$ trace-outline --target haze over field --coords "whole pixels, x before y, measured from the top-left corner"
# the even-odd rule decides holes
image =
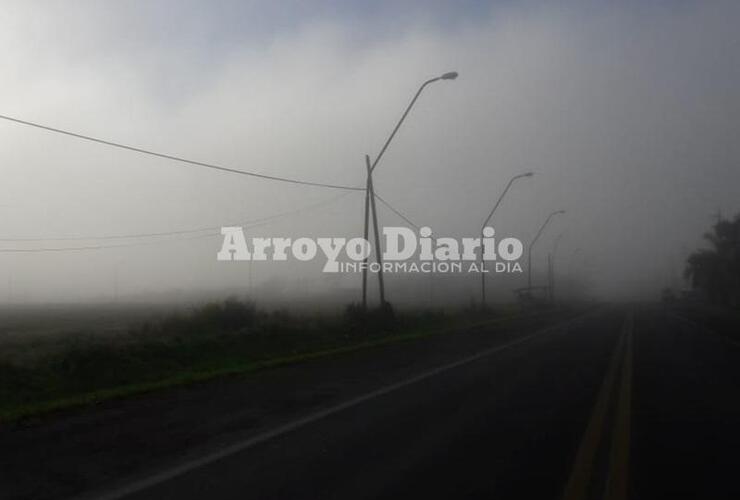
[[[217,9],[211,2],[5,2],[0,19],[0,114],[243,170],[312,181],[361,186],[364,181],[364,154],[375,156],[419,83],[446,71],[459,71],[458,80],[438,83],[426,91],[376,171],[376,190],[416,223],[431,226],[437,235],[474,236],[509,177],[532,169],[536,176],[515,185],[493,221],[497,233],[530,241],[549,212],[560,208],[568,212],[547,229],[535,255],[539,271],[557,235],[563,233],[558,252],[558,268],[588,283],[597,297],[653,297],[665,285],[679,286],[684,260],[717,215],[740,213],[740,145],[737,122],[740,111],[740,4],[732,1],[553,2],[377,2],[370,6],[352,2],[220,2]],[[320,272],[321,263],[217,263],[221,238],[206,231],[164,237],[80,240],[76,238],[180,231],[248,222],[286,212],[292,213],[249,230],[253,236],[360,236],[363,194],[279,183],[192,167],[85,142],[0,120],[0,291],[2,302],[87,301],[186,290],[268,290],[281,297],[359,292],[357,275],[327,276]],[[477,293],[478,279],[470,275],[455,286],[462,301]],[[525,282],[524,274],[504,279],[497,290],[503,297]],[[111,245],[115,248],[28,253],[16,251]],[[379,206],[382,225],[404,225],[398,217]],[[416,276],[414,286],[424,290],[429,278]]]

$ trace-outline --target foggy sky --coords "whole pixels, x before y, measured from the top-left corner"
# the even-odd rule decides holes
[[[3,2],[0,17],[0,113],[234,168],[322,182],[362,185],[365,153],[374,157],[420,82],[449,70],[459,71],[458,81],[436,83],[425,92],[378,168],[375,187],[382,196],[419,224],[431,226],[437,235],[474,236],[510,176],[532,169],[536,175],[515,185],[492,221],[498,233],[529,241],[550,211],[566,209],[541,238],[534,256],[540,271],[557,235],[563,233],[557,255],[558,269],[588,282],[598,297],[651,297],[664,285],[681,286],[682,262],[720,212],[727,216],[740,212],[740,126],[740,4],[732,1],[654,1],[640,2],[381,2],[371,7],[352,2],[220,2]],[[84,142],[0,121],[0,238],[61,238],[172,231],[244,222],[334,199],[341,193],[204,170]],[[150,292],[254,286],[275,287],[296,294],[332,289],[356,291],[356,276],[324,276],[316,265],[220,263],[214,258],[222,240],[217,236],[97,250],[50,253],[0,253],[0,301],[101,300]],[[360,236],[363,194],[354,193],[251,230],[255,236]],[[125,243],[131,240],[49,241],[0,241],[0,250]],[[380,207],[381,224],[402,225],[402,220]],[[470,295],[477,293],[478,280],[470,276]],[[517,283],[500,284],[504,294]]]

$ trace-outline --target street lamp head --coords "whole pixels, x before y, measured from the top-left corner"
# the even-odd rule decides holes
[[[564,214],[567,212],[564,210],[560,210],[554,213],[558,214]]]
[[[535,174],[532,172],[528,172],[522,175],[525,177],[531,177]]]
[[[443,80],[454,80],[458,77],[458,73],[453,71],[454,72],[448,72],[440,76],[442,77],[439,77]]]

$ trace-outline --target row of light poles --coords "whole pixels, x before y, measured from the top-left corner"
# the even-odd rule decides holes
[[[370,218],[372,218],[376,258],[379,265],[378,278],[380,301],[381,308],[387,307],[385,296],[381,242],[375,199],[373,176],[374,171],[398,131],[425,88],[432,83],[445,80],[455,80],[459,73],[452,71],[423,82],[408,105],[375,159],[371,161],[370,156],[365,154],[366,174],[366,193],[364,209],[364,239],[368,241]],[[512,177],[499,197],[481,227],[481,242],[483,241],[484,231],[505,196],[515,181],[534,176],[531,171]],[[532,249],[549,222],[555,216],[566,212],[562,210],[557,210],[549,215],[530,244],[528,256],[528,288],[531,293],[532,287]],[[481,306],[486,307],[486,285],[484,267],[484,251],[482,243],[480,250],[481,294]],[[362,275],[362,304],[363,310],[367,310],[367,262],[369,258],[365,257]]]
[[[553,211],[547,218],[540,228],[535,237],[530,244],[528,251],[528,288],[531,292],[532,286],[532,251],[535,244],[553,217],[561,214],[565,214],[564,210]]]
[[[481,243],[483,240],[483,233],[486,227],[492,218],[496,210],[513,183],[519,179],[531,177],[534,175],[532,171],[512,177],[501,194],[481,227]],[[481,289],[481,305],[484,309],[486,306],[486,278],[484,266],[484,250],[481,244],[480,259]]]
[[[550,213],[538,231],[528,247],[528,262],[527,266],[528,280],[527,291],[530,295],[532,291],[532,252],[536,243],[554,216],[558,215],[565,214],[565,210],[559,210]],[[509,182],[494,206],[493,209],[484,223],[481,230],[481,236],[483,231],[492,217],[496,209],[513,182],[520,178],[533,176],[532,172],[518,175],[513,177]],[[481,273],[482,277],[481,288],[481,307],[486,308],[485,279],[483,253],[483,249],[481,246]],[[551,256],[548,256],[548,272],[552,275],[551,260]],[[552,288],[554,285],[550,276],[549,290],[550,296],[553,297]],[[556,239],[554,247],[556,252],[556,250],[562,235],[561,233]]]

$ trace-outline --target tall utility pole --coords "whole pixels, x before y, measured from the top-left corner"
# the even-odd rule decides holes
[[[369,193],[370,207],[372,214],[373,227],[376,252],[376,261],[379,265],[378,276],[380,301],[381,307],[386,306],[385,297],[383,269],[382,247],[380,237],[380,232],[378,224],[375,195],[373,186],[371,165],[369,156],[365,155],[368,181],[367,182]]]
[[[555,299],[555,263],[558,247],[564,233],[560,233],[555,239],[552,252],[548,257],[550,261],[549,266],[550,279],[549,283],[549,287],[550,301],[554,303]]]
[[[571,254],[568,263],[567,275],[568,277],[568,291],[569,299],[573,299],[575,287],[573,277],[573,262],[576,256],[581,252],[581,247],[577,247]]]
[[[532,282],[532,251],[535,244],[539,238],[543,231],[550,221],[554,216],[559,214],[563,214],[566,212],[563,210],[558,210],[550,214],[540,228],[535,237],[530,244],[528,251],[528,290],[531,294]]]
[[[486,290],[485,283],[484,260],[484,249],[482,244],[484,236],[483,233],[487,225],[493,216],[498,207],[511,186],[517,179],[534,176],[532,172],[528,172],[523,174],[517,175],[510,179],[510,180],[501,194],[481,227],[480,269],[481,277],[481,307],[486,308]]]
[[[368,241],[369,231],[369,208],[371,192],[371,177],[369,173],[367,176],[365,194],[364,227],[363,236],[365,241]],[[362,303],[363,311],[367,310],[367,274],[368,256],[365,256],[363,260],[362,281]],[[366,154],[366,164],[368,157]]]
[[[458,72],[448,72],[438,77],[430,79],[424,82],[419,88],[384,144],[375,160],[371,162],[368,156],[366,156],[367,181],[366,186],[365,219],[365,227],[364,234],[367,241],[368,229],[369,210],[372,209],[374,230],[376,241],[376,251],[378,254],[376,258],[380,265],[380,269],[378,275],[380,291],[380,297],[381,307],[385,306],[385,295],[382,272],[382,257],[380,250],[379,230],[377,220],[377,214],[375,210],[375,199],[372,187],[372,174],[397,132],[423,91],[430,84],[442,80],[455,80],[458,76]],[[362,277],[363,289],[362,293],[363,301],[363,310],[367,310],[367,260],[366,258]]]

